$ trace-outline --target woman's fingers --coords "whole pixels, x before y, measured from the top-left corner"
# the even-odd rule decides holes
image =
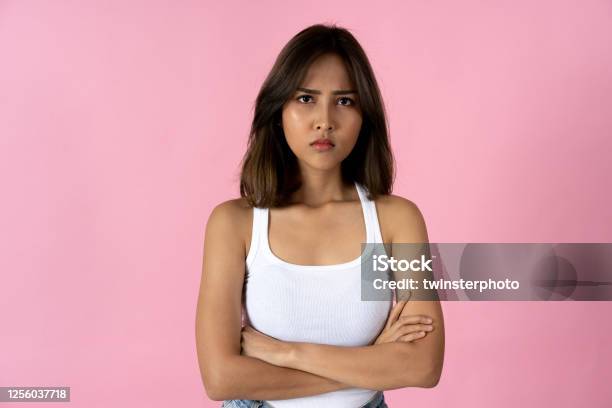
[[[408,342],[416,340],[425,337],[426,333],[427,332],[422,331],[418,331],[416,332],[410,333],[403,336],[398,339],[400,341],[404,342]]]
[[[397,327],[405,325],[420,324],[431,324],[432,320],[429,316],[423,315],[408,315],[404,316],[400,316],[394,323]]]
[[[433,326],[429,325],[419,324],[412,324],[410,325],[406,325],[399,328],[394,331],[392,337],[395,341],[408,334],[418,332],[423,332],[425,333],[433,331]]]
[[[433,326],[429,324],[408,324],[406,325],[401,327],[396,330],[396,333],[399,335],[396,337],[401,337],[406,334],[415,332],[416,331],[428,332],[433,331]]]
[[[410,333],[421,332],[429,332],[433,330],[433,326],[430,324],[422,323],[422,321],[427,321],[427,318],[420,316],[408,316],[411,318],[402,319],[401,317],[396,323],[390,330],[390,335],[391,341],[396,341],[400,339],[404,336]]]
[[[399,316],[400,316],[403,309],[407,302],[408,301],[398,301],[394,306],[387,321],[386,326],[388,328],[389,328],[397,321]]]

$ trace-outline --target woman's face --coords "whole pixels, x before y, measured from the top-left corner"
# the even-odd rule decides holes
[[[329,170],[335,168],[349,155],[356,143],[362,125],[362,115],[356,90],[349,77],[342,59],[334,54],[325,54],[314,61],[309,68],[303,82],[289,101],[283,106],[282,117],[282,124],[287,143],[300,162],[300,166],[304,171],[304,167],[321,170]]]

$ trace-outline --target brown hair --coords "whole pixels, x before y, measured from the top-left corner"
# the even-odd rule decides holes
[[[362,117],[362,125],[355,147],[341,164],[342,179],[346,182],[358,182],[366,188],[370,200],[380,195],[391,193],[394,176],[394,159],[389,145],[386,115],[380,91],[367,56],[359,43],[349,31],[335,25],[316,24],[299,32],[283,47],[257,96],[247,149],[243,159],[240,180],[240,193],[252,207],[276,207],[287,203],[291,194],[301,186],[296,157],[288,146],[280,123],[283,105],[291,98],[305,76],[310,65],[318,57],[327,53],[337,54],[345,63],[350,78],[358,92]]]

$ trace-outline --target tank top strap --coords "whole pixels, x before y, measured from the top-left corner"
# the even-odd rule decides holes
[[[373,200],[368,199],[367,194],[367,190],[360,183],[354,182],[359,195],[363,210],[366,227],[367,243],[382,243],[383,241],[379,223],[375,203]]]
[[[251,242],[248,254],[246,260],[247,265],[250,265],[254,260],[257,253],[266,248],[266,243],[262,240],[267,239],[268,217],[269,208],[263,208],[253,207],[253,218],[251,238]]]

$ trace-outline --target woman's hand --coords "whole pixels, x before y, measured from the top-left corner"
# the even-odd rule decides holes
[[[266,335],[249,326],[244,326],[241,332],[241,354],[259,359],[278,366],[285,366],[292,350],[291,343],[282,341]]]
[[[425,337],[426,333],[433,330],[432,321],[430,317],[423,315],[414,315],[400,316],[403,309],[407,302],[406,300],[396,303],[392,310],[383,330],[376,340],[374,344],[388,343],[397,341],[410,342]]]

